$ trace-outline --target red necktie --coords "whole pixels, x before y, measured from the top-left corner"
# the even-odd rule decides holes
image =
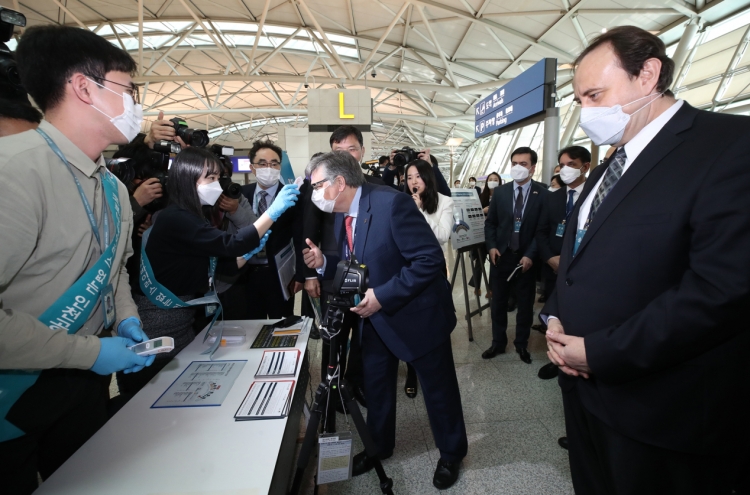
[[[346,215],[345,220],[345,224],[348,246],[349,247],[350,259],[353,252],[353,231],[352,224],[354,217]]]

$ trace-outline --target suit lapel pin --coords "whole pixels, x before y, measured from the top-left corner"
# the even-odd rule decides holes
[[[533,194],[538,194],[538,191],[533,191]]]

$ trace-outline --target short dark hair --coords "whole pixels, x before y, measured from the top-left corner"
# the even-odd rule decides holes
[[[281,161],[283,152],[281,148],[269,140],[261,141],[263,140],[256,140],[249,151],[249,159],[252,164],[258,151],[262,149],[270,149],[276,153]]]
[[[405,168],[404,176],[408,179],[408,173],[410,168],[415,167],[420,177],[423,181],[425,185],[425,190],[420,196],[423,206],[423,210],[429,214],[436,213],[438,206],[438,197],[437,183],[433,169],[431,164],[420,158],[409,163]],[[411,191],[406,192],[411,193]]]
[[[379,165],[383,165],[385,163],[389,162],[390,160],[388,156],[387,156],[384,155],[379,157]]]
[[[40,123],[43,117],[41,113],[28,102],[3,98],[0,98],[0,118],[14,119],[37,123]]]
[[[338,143],[344,140],[350,136],[355,135],[360,145],[363,146],[363,137],[361,131],[355,127],[350,125],[346,125],[338,128],[332,133],[329,140],[329,144],[332,149],[333,143]]]
[[[434,155],[430,154],[430,160],[432,164],[432,165],[437,166],[439,165],[437,158]]]
[[[591,162],[591,154],[588,149],[581,146],[570,146],[559,151],[557,159],[559,165],[559,162],[563,154],[567,154],[572,160],[579,159],[584,163]]]
[[[531,165],[536,165],[538,158],[537,153],[529,147],[519,147],[512,152],[510,158],[512,162],[513,155],[514,156],[522,154],[530,154],[531,160]]]
[[[194,147],[189,147],[182,150],[175,158],[169,170],[169,178],[167,187],[169,196],[169,203],[191,212],[200,217],[205,218],[197,191],[196,183],[201,176],[206,176],[212,173],[219,175],[221,171],[221,164],[217,157],[206,149]],[[207,169],[204,175],[204,165]]]
[[[591,52],[602,45],[609,44],[617,56],[620,65],[629,75],[631,79],[639,75],[645,62],[649,59],[654,58],[658,59],[662,64],[656,88],[660,92],[672,97],[672,93],[669,89],[672,83],[675,66],[674,61],[668,57],[664,42],[658,37],[643,29],[633,26],[620,26],[607,31],[595,38],[583,52],[575,59],[574,66],[578,66],[585,57]]]
[[[475,176],[474,178],[473,176],[468,178],[469,181],[474,180],[476,182]]]
[[[55,107],[62,101],[65,93],[65,86],[72,75],[78,72],[82,73],[99,83],[105,78],[107,73],[114,71],[132,74],[136,71],[136,63],[128,53],[87,29],[59,26],[46,25],[29,27],[19,41],[16,52],[18,68],[22,84],[43,112]]]
[[[558,174],[551,177],[550,186],[551,186],[553,182],[558,182],[556,183],[560,185],[560,187],[565,187],[565,183],[564,182],[559,174]]]

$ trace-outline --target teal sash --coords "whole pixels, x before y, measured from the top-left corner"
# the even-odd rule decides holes
[[[214,278],[218,257],[209,257],[209,290],[203,297],[184,302],[156,280],[154,273],[146,252],[146,246],[153,227],[149,227],[143,234],[142,239],[139,284],[142,291],[152,304],[161,309],[171,309],[205,305],[213,310],[213,317],[204,336],[203,343],[207,339],[223,308],[214,287]],[[220,326],[214,344],[208,349],[202,352],[203,356],[207,354],[212,358],[215,351],[220,345],[224,326]]]
[[[115,231],[113,240],[109,244],[109,219],[107,213],[103,213],[103,220],[105,243],[99,260],[90,268],[47,309],[38,319],[52,330],[65,330],[70,334],[75,334],[89,319],[104,287],[108,285],[121,231],[121,214],[117,180],[110,172],[106,171],[101,174],[101,179],[108,210],[113,216]],[[7,413],[25,391],[35,383],[42,371],[0,370],[0,437],[1,442],[24,436],[24,432],[6,420]],[[95,217],[78,179],[73,175],[97,241],[101,242]],[[72,169],[62,153],[52,140],[41,129],[37,129],[72,174]]]

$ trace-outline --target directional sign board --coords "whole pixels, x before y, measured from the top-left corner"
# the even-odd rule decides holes
[[[556,81],[556,59],[546,58],[536,64],[480,102],[475,107],[475,139],[498,131],[504,128],[538,116],[548,108],[555,105],[554,96]]]

